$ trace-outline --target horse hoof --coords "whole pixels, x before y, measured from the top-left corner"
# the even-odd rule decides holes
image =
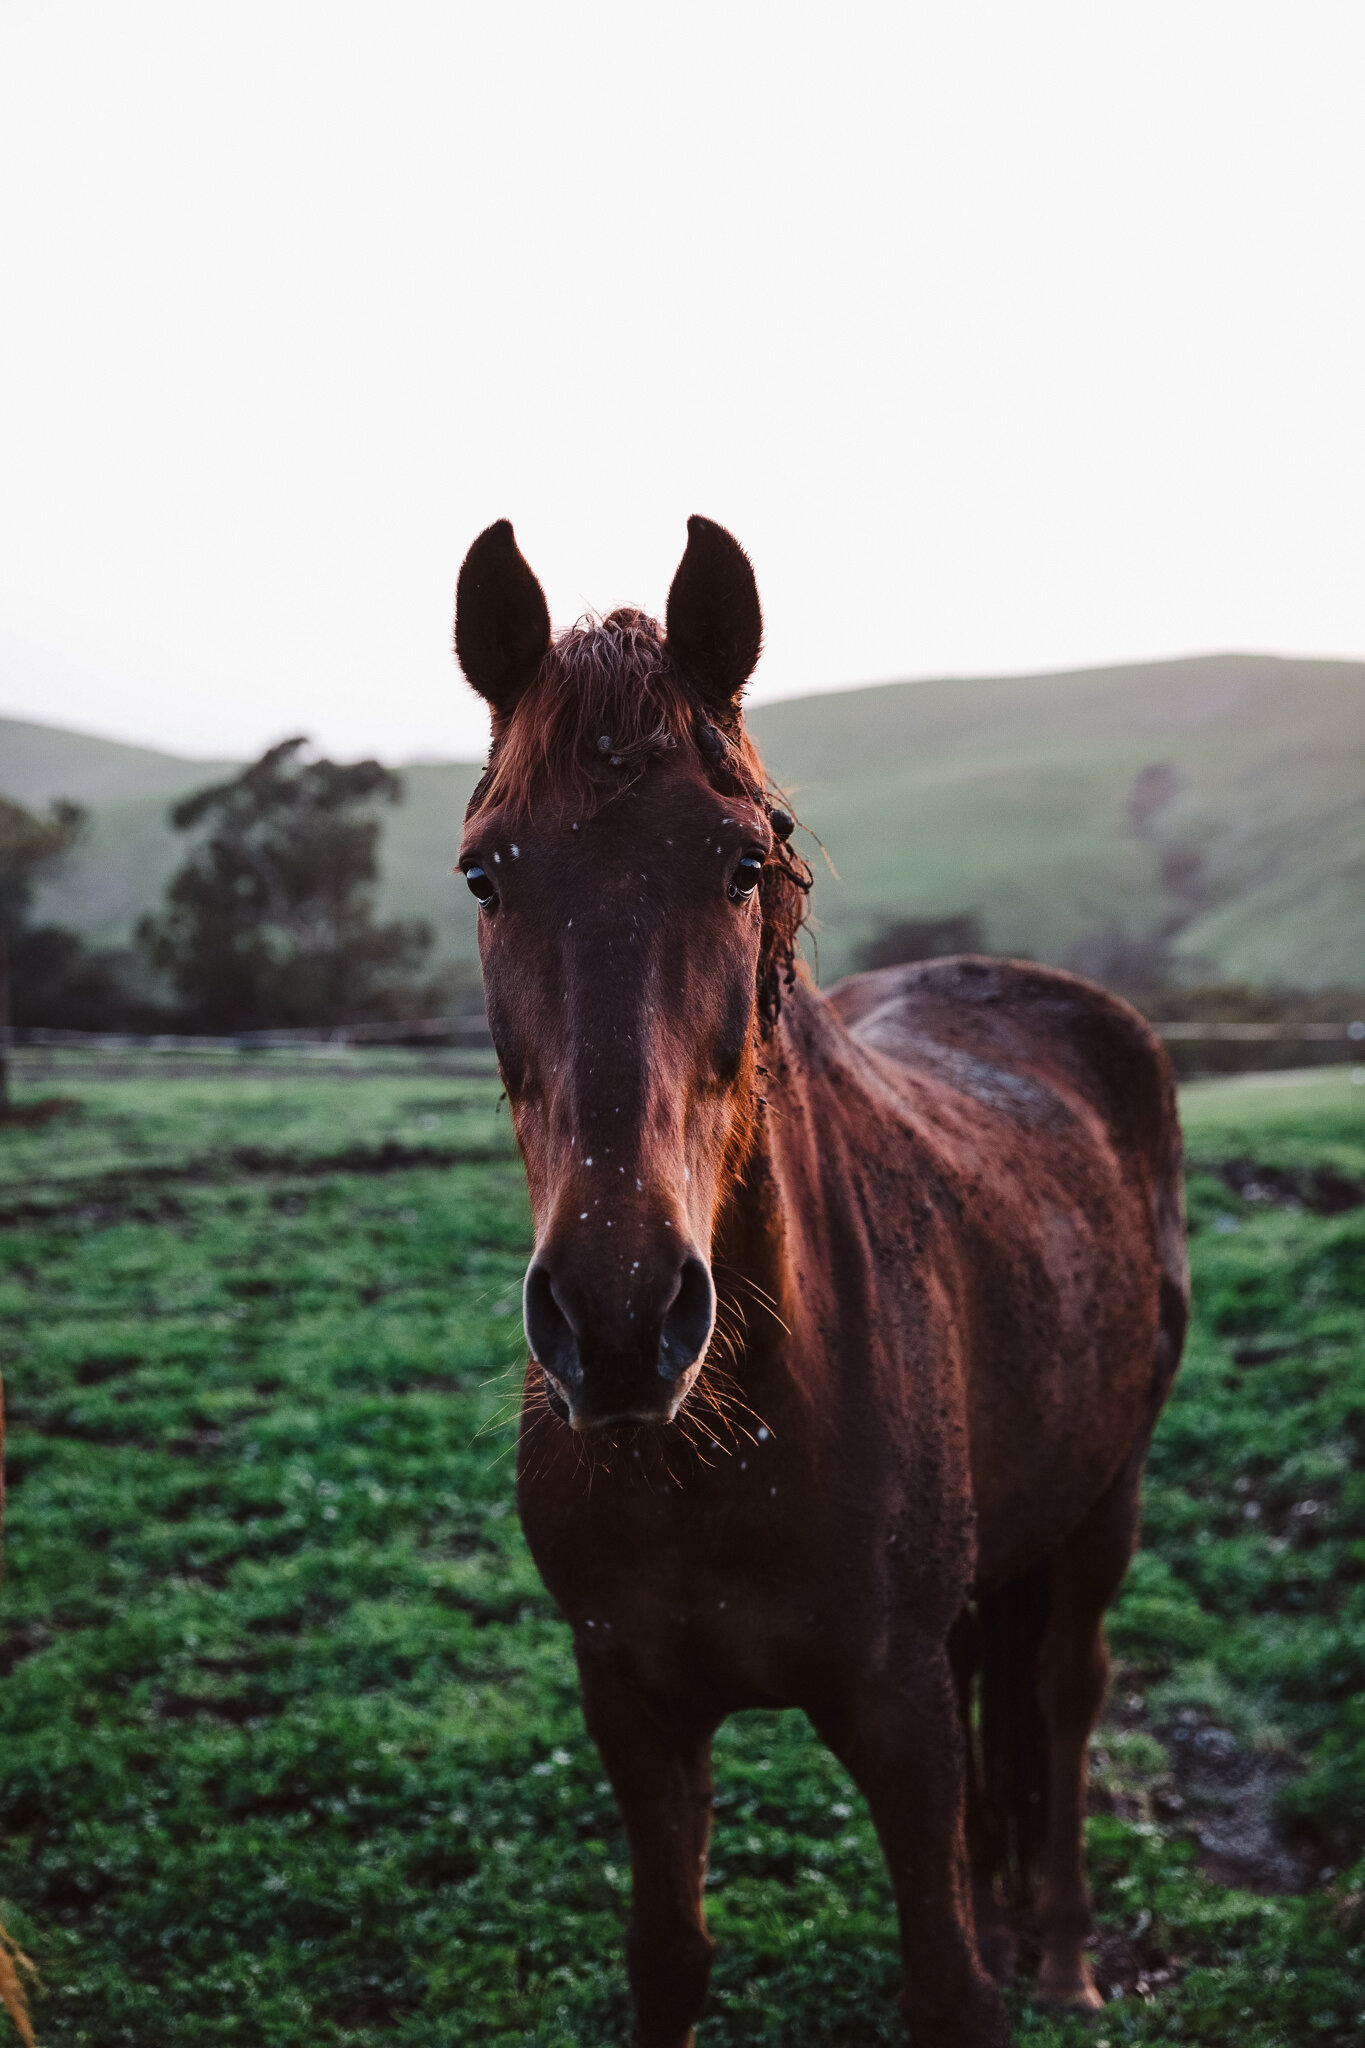
[[[1049,2013],[1101,2013],[1106,2006],[1094,1985],[1072,1985],[1069,1991],[1033,1991],[1033,2005],[1040,2005]]]
[[[1033,1995],[1033,2005],[1041,2005],[1046,2013],[1103,2013],[1105,2003],[1093,1985],[1076,1985],[1075,1991],[1036,1991]]]
[[[1051,1977],[1045,1963],[1033,1988],[1033,2005],[1045,2005],[1053,2013],[1100,2013],[1105,2002],[1095,1987],[1095,1979],[1084,1965],[1078,1977],[1071,1971]]]

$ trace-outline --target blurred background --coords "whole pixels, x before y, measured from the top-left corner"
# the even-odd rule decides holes
[[[817,976],[965,949],[1027,955],[1098,976],[1158,1023],[1180,1070],[1195,1311],[1186,1361],[1147,1464],[1143,1544],[1110,1620],[1115,1677],[1093,1750],[1089,1834],[1102,2031],[1011,2001],[1020,2047],[1360,2048],[1365,2009],[1365,900],[1365,14],[1355,0],[796,5],[300,0],[4,0],[0,33],[0,1342],[9,1435],[0,1667],[0,2002],[28,1983],[42,2048],[580,2048],[625,2038],[626,1844],[580,1714],[570,1642],[520,1540],[512,1489],[530,1211],[482,1013],[472,901],[451,869],[488,729],[449,648],[456,568],[476,533],[507,515],[561,625],[627,601],[659,613],[694,511],[725,522],[753,555],[768,627],[747,716],[817,871],[807,955]],[[709,1905],[720,1954],[699,2048],[843,2048],[899,2041],[892,1903],[866,1806],[800,1715],[738,1715],[719,1734]]]
[[[1365,973],[1365,299],[1357,278],[1365,152],[1358,112],[1364,30],[1353,6],[1149,8],[869,8],[851,20],[771,7],[423,9],[12,6],[0,34],[0,201],[10,314],[0,335],[5,477],[0,489],[0,843],[15,1025],[91,1030],[301,1028],[478,1008],[472,909],[449,870],[487,727],[448,650],[455,567],[478,529],[510,515],[561,624],[625,600],[659,611],[693,509],[729,523],[755,559],[768,622],[750,720],[771,768],[832,857],[816,893],[818,973],[967,946],[1033,956],[1099,976],[1166,1021],[1239,1026],[1241,1049],[1203,1039],[1181,1061],[1266,1060],[1265,1030],[1349,1023]],[[258,816],[211,806],[177,830],[174,805],[296,735],[337,764],[375,757],[400,779],[332,789],[325,816],[375,827],[348,874],[361,969],[316,971],[344,907],[242,899],[211,945],[273,961],[267,983],[214,994],[186,963],[210,903],[168,905],[166,886],[226,830],[229,892],[250,835],[325,829],[284,772]]]

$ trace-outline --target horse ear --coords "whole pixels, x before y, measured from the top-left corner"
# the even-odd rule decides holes
[[[508,718],[535,676],[552,640],[549,615],[541,585],[518,549],[510,521],[502,519],[489,526],[471,545],[459,573],[456,596],[455,651],[461,668],[472,687],[487,700],[499,720]]]
[[[738,711],[742,691],[760,655],[762,636],[762,615],[754,574],[746,553],[727,530],[710,520],[694,514],[688,521],[688,542],[668,595],[666,618],[667,647],[681,670],[697,689],[710,710],[723,714]]]

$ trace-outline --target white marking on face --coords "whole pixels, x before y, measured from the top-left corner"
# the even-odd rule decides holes
[[[520,854],[519,846],[515,843],[510,844],[510,854],[513,859],[518,859]]]

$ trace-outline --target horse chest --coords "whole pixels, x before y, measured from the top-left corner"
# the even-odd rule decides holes
[[[572,1616],[579,1660],[605,1660],[646,1696],[688,1701],[725,1713],[746,1706],[795,1704],[811,1692],[811,1670],[824,1660],[828,1642],[818,1604],[797,1587],[730,1584],[727,1590],[678,1586],[662,1591],[642,1587],[626,1590],[612,1614]]]
[[[590,1489],[566,1469],[552,1485],[546,1473],[520,1491],[523,1526],[545,1582],[573,1630],[579,1660],[605,1664],[650,1696],[688,1699],[721,1712],[748,1705],[801,1704],[828,1693],[838,1673],[881,1638],[909,1583],[898,1567],[897,1535],[888,1535],[879,1515],[844,1486],[812,1484],[810,1473],[770,1437],[708,1470],[699,1467],[668,1492],[647,1485],[635,1474],[596,1475]]]

